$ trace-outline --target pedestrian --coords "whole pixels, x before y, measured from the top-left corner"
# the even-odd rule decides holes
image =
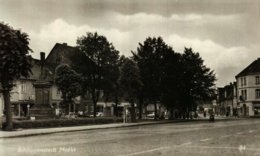
[[[209,121],[212,122],[216,121],[215,120],[214,117],[214,113],[212,113],[214,112],[210,113]]]

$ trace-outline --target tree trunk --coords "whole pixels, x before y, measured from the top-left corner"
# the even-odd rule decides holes
[[[99,94],[99,91],[96,93],[95,89],[92,90],[92,95],[93,109],[93,117],[95,118],[96,117],[97,109],[96,108]]]
[[[4,102],[5,112],[6,120],[4,129],[7,131],[11,131],[13,130],[12,115],[11,107],[10,98],[10,90],[8,89],[3,89]]]
[[[139,119],[142,119],[142,114],[143,110],[142,112],[143,101],[143,97],[141,95],[139,98]]]
[[[131,112],[130,110],[131,116],[131,122],[136,122],[136,115],[134,106],[134,102],[131,102]]]
[[[154,120],[157,120],[157,103],[155,101],[154,106],[154,111],[155,117],[154,115]]]
[[[115,103],[114,114],[117,118],[118,116],[118,95],[116,95],[115,99]]]
[[[169,119],[171,120],[175,118],[177,118],[174,113],[173,108],[170,108],[170,115]]]
[[[96,107],[97,103],[94,99],[93,104],[93,117],[96,118],[96,111],[97,113]]]

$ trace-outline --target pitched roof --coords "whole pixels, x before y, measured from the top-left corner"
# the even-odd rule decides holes
[[[248,66],[237,75],[236,74],[236,78],[239,77],[249,75],[260,74],[260,58],[258,58],[258,59],[254,61]]]
[[[56,43],[47,57],[45,61],[47,66],[54,72],[56,67],[60,64],[62,63],[71,64],[71,56],[77,52],[78,51],[76,47],[69,46],[65,43],[61,44],[60,43]]]
[[[33,59],[32,61],[32,65],[33,65],[31,69],[32,72],[28,78],[21,77],[20,79],[35,80],[39,80],[41,75],[41,64],[40,60],[36,59]],[[49,80],[47,81],[51,81],[53,79],[52,76],[53,78],[53,73],[47,68],[49,67],[44,66],[43,69],[43,75],[44,79]]]
[[[67,43],[61,43],[63,44],[59,43],[56,43],[49,54],[46,59],[47,62],[52,58],[50,57],[57,56],[57,54],[59,54],[66,55],[66,56],[78,50],[76,49],[78,48],[67,45]]]
[[[54,47],[53,47],[51,51],[45,60],[46,64],[50,70],[54,73],[55,72],[55,68],[60,64],[67,64],[71,65],[73,64],[72,60],[73,56],[78,56],[76,55],[81,53],[80,52],[76,47],[69,46],[65,43],[61,44],[60,43],[56,43]],[[89,62],[94,63],[89,57],[86,57],[86,60],[87,58]]]

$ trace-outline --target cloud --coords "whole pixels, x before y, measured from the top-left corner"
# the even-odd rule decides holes
[[[75,46],[77,38],[83,35],[86,35],[86,32],[97,32],[101,35],[105,35],[108,39],[109,41],[113,43],[116,48],[123,49],[123,47],[126,47],[125,43],[127,43],[130,41],[125,41],[129,39],[129,33],[125,32],[122,32],[116,29],[105,29],[95,28],[88,25],[77,26],[72,24],[67,23],[67,22],[62,19],[56,19],[56,20],[46,25],[42,26],[39,32],[31,31],[29,33],[31,40],[31,46],[35,53],[33,55],[34,57],[39,58],[39,55],[38,57],[40,51],[44,51],[48,54],[55,44],[56,43],[67,43],[72,46]]]
[[[138,42],[142,42],[149,36],[162,36],[166,43],[172,46],[175,51],[182,52],[185,47],[192,47],[194,51],[199,52],[204,60],[206,65],[215,70],[219,79],[218,84],[222,85],[230,81],[234,81],[234,76],[252,61],[257,55],[256,50],[260,47],[255,45],[248,46],[238,45],[227,46],[213,39],[217,33],[225,41],[226,36],[231,36],[227,33],[223,33],[221,29],[217,31],[217,29],[213,32],[206,27],[209,25],[220,25],[224,25],[233,29],[233,26],[240,22],[241,18],[238,14],[224,16],[222,15],[215,15],[205,14],[201,15],[197,14],[188,14],[184,15],[178,14],[173,14],[168,17],[155,14],[139,13],[128,15],[124,15],[114,12],[108,12],[105,16],[93,21],[89,20],[88,24],[76,25],[68,22],[62,18],[59,18],[46,24],[41,26],[39,30],[33,30],[27,31],[31,39],[31,47],[36,52],[32,55],[39,59],[39,52],[44,51],[48,54],[56,42],[61,43],[65,42],[75,47],[77,38],[87,33],[85,32],[97,32],[101,35],[106,36],[109,41],[112,42],[116,49],[126,56],[131,55],[131,50],[135,51],[138,45]]]
[[[56,19],[44,25],[40,26],[40,29],[34,30],[29,29],[28,33],[29,33],[31,40],[31,46],[36,52],[43,51],[47,52],[51,50],[50,48],[57,42],[67,42],[68,44],[75,45],[77,37],[81,36],[87,32],[92,32],[96,31],[101,34],[105,35],[109,41],[113,42],[118,49],[124,54],[128,55],[131,50],[135,50],[138,43],[143,41],[147,36],[166,36],[170,34],[176,34],[180,36],[189,37],[199,36],[203,35],[209,38],[209,36],[204,34],[211,34],[212,32],[209,33],[205,32],[201,32],[201,28],[203,24],[210,23],[214,23],[214,18],[216,22],[227,23],[226,21],[233,22],[234,24],[237,15],[228,15],[230,16],[216,15],[218,16],[207,14],[203,15],[195,14],[181,14],[183,15],[173,14],[168,17],[156,14],[141,13],[137,13],[130,15],[126,15],[115,12],[109,12],[101,17],[97,19],[87,19],[86,23],[79,25],[68,23],[65,19],[61,18]],[[33,55],[37,57],[36,54]]]
[[[199,52],[200,55],[205,62],[206,65],[215,71],[218,81],[217,85],[222,85],[227,84],[235,80],[235,75],[239,73],[241,71],[250,63],[254,60],[257,54],[256,54],[254,49],[258,48],[254,46],[252,47],[254,48],[241,46],[235,47],[225,47],[222,45],[218,44],[213,41],[209,39],[205,40],[201,40],[198,38],[187,38],[181,37],[177,35],[170,35],[166,40],[167,43],[172,46],[174,50],[178,52],[182,52],[184,51],[184,47],[190,48],[191,47],[195,52]]]

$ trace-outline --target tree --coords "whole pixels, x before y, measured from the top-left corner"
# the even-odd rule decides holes
[[[170,118],[173,118],[173,113],[174,109],[178,111],[181,107],[180,101],[181,93],[180,91],[182,86],[181,84],[182,80],[182,76],[183,72],[182,65],[180,61],[181,60],[181,56],[179,53],[171,52],[167,52],[169,53],[165,53],[165,56],[163,60],[164,63],[162,71],[163,71],[162,77],[161,90],[161,102],[171,113],[169,114],[171,114]]]
[[[184,53],[181,58],[182,65],[183,69],[182,81],[181,86],[182,89],[180,90],[182,97],[181,96],[182,106],[182,111],[187,111],[185,112],[193,111],[196,109],[197,105],[197,101],[213,99],[212,98],[214,95],[214,87],[216,79],[214,72],[214,71],[204,65],[204,60],[200,57],[199,53],[195,53],[191,48],[185,48]]]
[[[165,43],[161,37],[155,38],[148,37],[144,42],[143,44],[139,43],[139,46],[136,53],[132,52],[134,60],[136,61],[140,71],[141,79],[144,85],[143,86],[142,90],[139,95],[140,102],[144,101],[144,99],[145,99],[154,104],[155,115],[155,119],[156,119],[157,113],[157,104],[159,100],[160,102],[161,92],[161,87],[163,71],[164,61],[165,55],[168,53],[173,53],[173,52],[172,48]],[[139,105],[142,106],[142,104]]]
[[[119,53],[114,47],[111,42],[109,43],[105,36],[98,35],[97,33],[86,33],[88,34],[77,39],[77,46],[79,50],[82,54],[80,55],[86,55],[81,58],[79,58],[83,64],[81,64],[75,65],[75,69],[76,68],[80,66],[84,66],[85,62],[89,65],[89,58],[93,63],[91,69],[87,67],[80,67],[79,70],[81,69],[83,70],[79,72],[84,76],[86,81],[88,85],[88,89],[91,93],[94,111],[93,112],[94,117],[96,117],[96,105],[100,97],[100,93],[102,89],[103,91],[107,92],[111,87],[112,86],[113,87],[117,76],[116,71],[117,73],[117,62],[119,57]],[[76,63],[79,60],[75,60]],[[86,59],[84,60],[81,59]]]
[[[109,74],[111,75],[107,77],[109,78],[106,86],[104,92],[105,101],[113,101],[115,104],[114,110],[114,114],[118,117],[119,116],[118,107],[119,102],[122,100],[123,95],[123,91],[121,87],[119,82],[120,74],[120,66],[121,68],[123,64],[126,59],[127,58],[123,55],[121,55],[116,64],[117,65],[112,68],[113,74]]]
[[[29,77],[31,73],[31,69],[32,65],[31,60],[31,56],[28,54],[33,51],[29,48],[29,39],[27,34],[20,31],[21,30],[16,30],[9,26],[9,25],[2,23],[0,23],[0,82],[2,86],[4,99],[4,102],[6,121],[4,126],[5,130],[13,130],[12,117],[10,98],[10,90],[12,89],[14,80],[19,78],[23,76],[24,77]]]
[[[75,72],[69,65],[65,64],[58,65],[55,71],[55,84],[59,87],[57,88],[61,91],[63,100],[62,102],[64,109],[65,107],[66,112],[69,112],[70,110],[72,102],[73,104],[73,99],[81,94],[81,79],[80,75]]]
[[[140,79],[140,76],[138,68],[134,61],[128,58],[126,58],[122,65],[120,72],[120,78],[119,80],[121,88],[122,88],[125,100],[129,102],[131,106],[131,111],[130,109],[131,116],[131,120],[132,122],[136,122],[135,103],[136,100],[142,86],[142,83]]]

